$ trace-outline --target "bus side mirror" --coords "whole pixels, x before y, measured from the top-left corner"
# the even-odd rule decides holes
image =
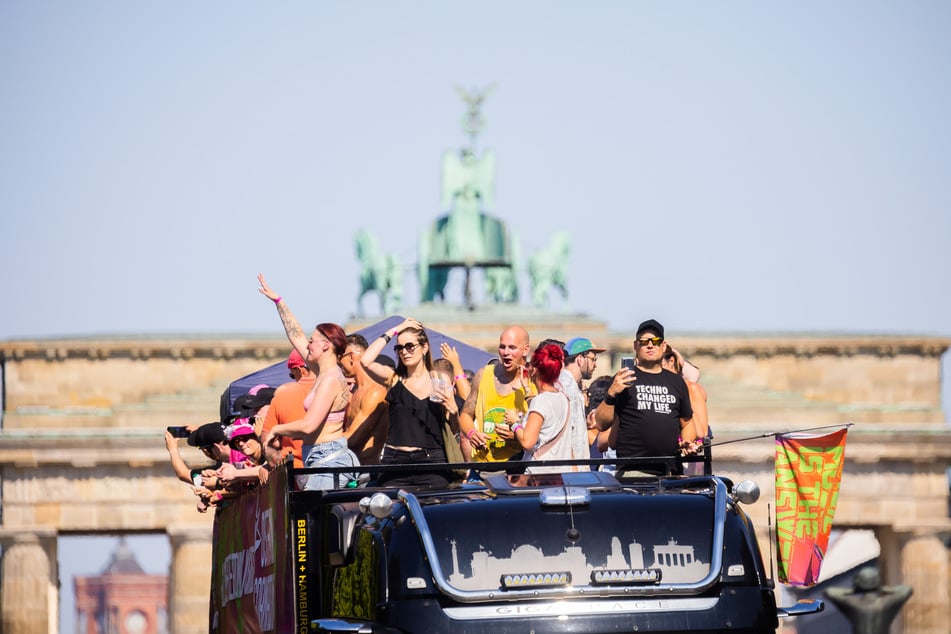
[[[333,506],[329,513],[329,519],[327,527],[326,551],[327,561],[330,566],[341,566],[346,563],[350,555],[357,519],[360,514],[359,509],[353,504],[339,504]]]

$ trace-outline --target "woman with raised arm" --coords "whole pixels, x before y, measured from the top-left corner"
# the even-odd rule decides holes
[[[443,426],[447,420],[457,419],[459,410],[450,385],[437,386],[431,375],[432,361],[428,336],[420,323],[414,319],[408,318],[395,328],[385,333],[371,343],[361,358],[361,363],[371,378],[388,388],[386,399],[389,404],[389,426],[380,464],[435,463],[447,463],[447,456],[443,437]],[[442,470],[428,472],[382,473],[376,484],[383,486],[425,486],[443,488],[455,478],[453,473]],[[377,362],[376,358],[393,337],[397,338],[395,349],[398,364],[395,369]]]
[[[306,413],[303,419],[273,426],[264,440],[264,446],[273,446],[275,438],[283,436],[302,439],[302,456],[305,468],[357,466],[359,462],[355,454],[348,448],[345,433],[345,411],[350,395],[345,378],[338,362],[346,347],[346,334],[338,324],[322,323],[317,325],[309,339],[303,339],[301,327],[280,296],[273,292],[265,281],[263,275],[259,275],[260,292],[274,302],[282,319],[288,339],[318,376],[313,387],[304,402]],[[335,488],[347,484],[356,474],[312,474],[298,477],[298,486],[310,490]]]

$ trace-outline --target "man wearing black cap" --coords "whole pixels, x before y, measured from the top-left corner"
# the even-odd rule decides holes
[[[189,469],[179,451],[177,439],[169,431],[165,431],[166,445],[173,470],[179,479],[185,483],[196,487],[196,491],[204,488],[209,490],[219,488],[215,471],[221,464],[230,462],[232,453],[224,432],[224,426],[219,422],[213,422],[199,426],[189,434],[187,441],[190,446],[196,447],[208,458],[216,462],[214,466],[194,469]],[[206,499],[200,498],[198,504],[198,510],[204,512],[209,507]]]
[[[696,436],[692,419],[693,415],[687,386],[682,377],[662,368],[662,361],[668,345],[664,341],[664,328],[658,321],[650,319],[638,325],[634,344],[636,369],[621,368],[615,376],[596,412],[595,418],[600,429],[611,429],[611,446],[616,448],[619,459],[630,457],[666,457],[679,455],[683,447],[689,451]],[[658,464],[638,468],[646,474],[661,475],[666,471]]]

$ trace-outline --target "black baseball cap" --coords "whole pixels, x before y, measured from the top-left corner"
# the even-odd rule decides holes
[[[636,338],[639,338],[642,333],[647,331],[654,332],[656,336],[660,337],[662,340],[664,337],[664,327],[657,321],[653,319],[648,319],[640,324],[636,332]]]
[[[226,441],[224,427],[221,423],[216,421],[202,425],[191,433],[188,438],[187,442],[190,446],[201,447],[205,447]]]
[[[254,414],[257,410],[269,404],[273,398],[276,388],[267,387],[261,389],[254,394],[248,393],[237,398],[232,408],[232,412],[237,414],[241,417],[249,417]]]

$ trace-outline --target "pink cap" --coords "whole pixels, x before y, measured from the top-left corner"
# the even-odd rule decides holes
[[[300,354],[297,350],[293,350],[288,357],[287,366],[289,370],[295,368],[306,367],[306,363]]]
[[[225,429],[229,442],[233,441],[236,438],[243,436],[255,435],[254,427],[250,425],[247,418],[238,418]]]
[[[248,394],[252,395],[256,395],[261,389],[268,388],[269,386],[265,384],[259,384],[249,389]]]

